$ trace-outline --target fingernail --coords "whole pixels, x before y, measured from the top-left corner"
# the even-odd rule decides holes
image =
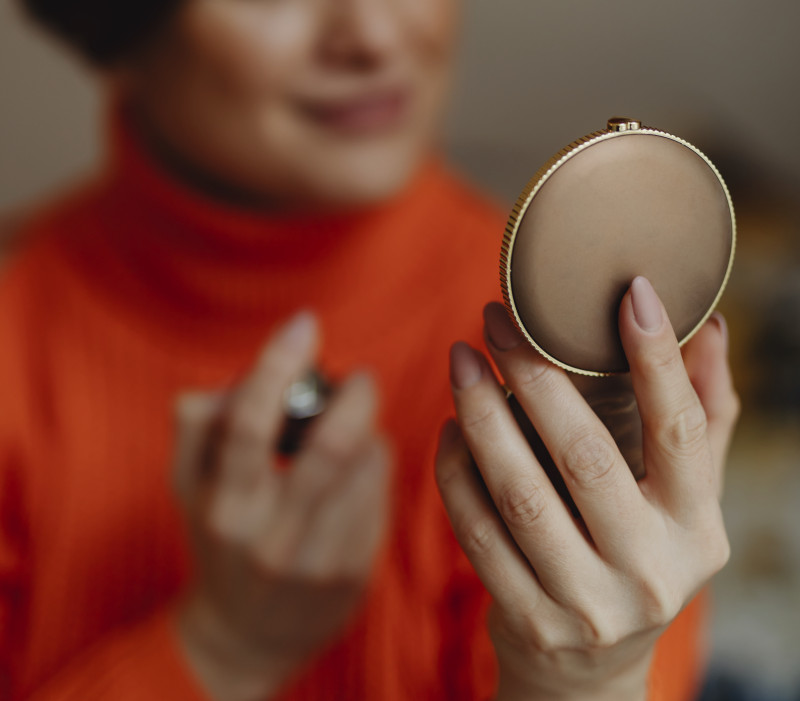
[[[729,335],[727,323],[723,315],[719,312],[715,311],[711,316],[710,319],[715,322],[722,336],[725,350],[728,351],[729,341]]]
[[[467,389],[473,386],[480,380],[482,373],[482,368],[475,351],[466,343],[460,341],[451,346],[450,357],[450,376],[453,387],[457,389]]]
[[[522,339],[519,333],[509,319],[506,309],[500,303],[491,303],[485,307],[483,312],[487,336],[492,345],[499,350],[504,351],[510,350],[516,347],[521,343]]]
[[[653,333],[661,328],[663,321],[663,316],[661,304],[655,291],[649,281],[641,276],[637,276],[631,284],[631,298],[634,316],[639,327],[646,332]]]
[[[300,352],[305,350],[312,343],[316,328],[316,319],[312,313],[304,310],[298,313],[287,322],[279,332],[277,340],[287,348]]]

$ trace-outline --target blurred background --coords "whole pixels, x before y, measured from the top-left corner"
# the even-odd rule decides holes
[[[711,156],[728,182],[738,211],[739,241],[734,273],[722,305],[731,329],[732,360],[744,408],[729,467],[724,505],[733,551],[731,563],[715,582],[712,670],[706,699],[800,699],[800,141],[800,1],[790,0],[673,0],[659,3],[636,0],[465,0],[463,58],[443,142],[451,160],[504,203],[511,203],[527,180],[551,154],[579,136],[604,127],[607,117],[623,113],[690,140]],[[93,167],[100,155],[103,112],[94,78],[79,63],[23,20],[13,0],[0,0],[0,216],[10,215]]]

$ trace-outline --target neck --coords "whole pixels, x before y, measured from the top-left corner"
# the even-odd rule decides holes
[[[259,341],[265,332],[265,318],[283,318],[299,307],[349,309],[343,296],[387,289],[387,278],[393,278],[400,260],[424,260],[431,240],[430,222],[436,217],[449,182],[438,163],[429,161],[402,193],[389,202],[356,211],[328,213],[240,207],[229,200],[211,197],[174,175],[131,124],[117,117],[111,124],[111,156],[106,174],[95,195],[94,219],[79,239],[69,241],[69,253],[94,285],[103,287],[98,296],[126,307],[122,312],[136,314],[136,324],[158,324],[164,333],[189,340],[205,335],[203,343],[226,342],[235,334],[250,335]],[[215,329],[213,339],[208,339],[209,324]],[[409,294],[395,289],[392,294]]]
[[[116,107],[118,121],[125,123],[141,149],[167,176],[207,200],[258,215],[275,216],[289,216],[312,213],[323,216],[349,215],[361,210],[367,210],[381,206],[381,201],[357,202],[337,202],[324,199],[311,192],[301,192],[293,196],[287,192],[280,193],[244,184],[233,177],[227,178],[204,166],[172,143],[145,110],[132,104]]]

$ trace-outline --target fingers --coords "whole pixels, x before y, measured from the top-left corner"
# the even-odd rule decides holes
[[[484,585],[499,605],[506,610],[521,612],[546,605],[548,597],[539,584],[528,563],[509,534],[486,491],[456,422],[451,420],[443,427],[436,459],[436,473],[437,485],[457,539]]]
[[[270,459],[284,422],[283,409],[284,395],[289,385],[310,367],[315,356],[318,337],[316,321],[310,313],[302,311],[280,328],[265,347],[253,370],[229,399],[219,444],[213,497],[209,507],[209,524],[216,533],[227,538],[246,540],[261,527],[265,514],[272,513],[278,495],[277,478],[269,469]]]
[[[283,425],[284,417],[284,396],[288,387],[312,365],[316,351],[318,336],[316,321],[309,312],[301,312],[280,328],[265,347],[252,372],[241,384],[231,399],[225,423],[225,434],[220,453],[219,484],[220,491],[247,491],[267,467],[269,456],[273,451]]]
[[[633,384],[642,419],[645,457],[648,473],[645,482],[673,513],[689,510],[706,503],[709,493],[716,493],[716,479],[711,466],[706,414],[688,377],[676,339],[665,310],[649,282],[644,277],[636,277],[622,302],[619,314],[620,335],[630,365]]]
[[[500,372],[539,434],[562,475],[598,550],[608,559],[628,549],[629,542],[638,536],[647,505],[631,472],[606,428],[564,372],[548,361],[527,344],[511,323],[503,306],[494,302],[484,309],[485,329],[487,345]]]
[[[709,320],[683,348],[683,355],[685,367],[706,414],[710,444],[720,490],[722,483],[722,476],[727,450],[740,409],[740,403],[734,388],[727,358],[728,337],[725,321],[721,314],[715,312]]]
[[[363,580],[369,573],[388,521],[388,480],[391,461],[389,446],[383,438],[373,436],[362,448],[352,467],[330,495],[309,516],[307,527],[296,557],[297,572],[320,576],[333,572],[344,578]]]
[[[597,557],[575,526],[571,515],[535,457],[512,415],[503,391],[497,383],[485,358],[465,344],[457,342],[451,350],[451,382],[456,411],[463,435],[499,513],[517,544],[536,571],[545,589],[554,597],[564,596],[570,590],[576,576],[591,567],[587,561]]]
[[[264,528],[269,529],[271,540],[284,542],[288,551],[296,547],[305,538],[311,514],[349,478],[349,473],[358,463],[367,443],[372,439],[377,409],[377,392],[372,378],[364,373],[356,373],[343,383],[324,413],[312,425],[303,448],[289,471],[285,474],[281,496],[273,511],[273,516]]]
[[[330,402],[326,410],[311,427],[303,449],[297,457],[289,476],[289,491],[291,496],[306,499],[314,497],[324,491],[325,487],[339,477],[338,472],[353,461],[354,457],[361,453],[365,443],[374,433],[378,402],[378,398],[374,380],[368,373],[358,372],[349,377],[341,386]]]

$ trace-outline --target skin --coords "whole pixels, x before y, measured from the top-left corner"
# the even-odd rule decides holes
[[[189,394],[182,397],[177,406],[178,430],[175,480],[190,528],[199,574],[179,613],[178,631],[189,662],[212,698],[233,701],[268,698],[342,629],[360,603],[385,531],[388,508],[387,481],[390,460],[386,440],[375,429],[377,394],[370,376],[358,373],[345,380],[325,414],[312,427],[303,448],[289,469],[279,469],[276,448],[283,426],[283,398],[288,387],[314,365],[319,342],[314,316],[300,314],[275,333],[251,372],[232,395]]]
[[[187,0],[171,23],[139,54],[125,63],[116,76],[143,129],[164,161],[183,178],[213,194],[253,205],[284,209],[338,209],[373,204],[395,195],[431,153],[449,83],[456,35],[456,0],[282,0],[270,3],[241,0]]]
[[[519,434],[486,359],[460,344],[453,351],[451,374],[459,425],[444,430],[437,460],[437,479],[457,537],[496,602],[489,624],[501,669],[499,699],[641,699],[655,639],[727,557],[727,545],[716,498],[723,458],[738,404],[729,383],[722,328],[712,321],[686,346],[683,362],[665,316],[649,331],[638,324],[630,294],[621,305],[620,327],[646,427],[647,478],[636,484],[607,434],[564,375],[519,343],[495,306],[486,311],[490,354],[552,452],[585,519],[586,531],[568,516]],[[399,193],[431,152],[451,69],[457,0],[187,0],[172,21],[140,52],[114,71],[116,85],[157,158],[180,179],[217,199],[272,210],[334,210],[373,205]],[[218,701],[250,701],[271,697],[341,632],[359,606],[386,531],[388,450],[375,424],[378,392],[366,374],[348,378],[290,466],[275,457],[285,389],[314,365],[320,341],[314,318],[302,313],[272,333],[253,369],[230,394],[187,394],[178,400],[175,475],[195,554],[197,578],[178,611],[177,626],[182,648],[201,685]]]
[[[170,23],[139,52],[114,70],[112,80],[155,156],[180,179],[214,198],[240,205],[275,210],[328,211],[370,206],[397,195],[430,156],[449,83],[456,31],[456,0],[186,0]],[[176,479],[193,541],[197,579],[178,612],[178,634],[191,667],[212,698],[233,701],[269,698],[341,631],[361,602],[386,527],[388,451],[374,424],[379,397],[369,376],[355,376],[344,383],[288,469],[279,469],[274,447],[282,425],[282,402],[286,388],[315,364],[318,342],[315,320],[302,315],[274,333],[250,374],[228,395],[187,394],[178,401]]]
[[[647,675],[655,641],[685,605],[727,561],[729,549],[718,502],[725,453],[739,409],[726,362],[726,335],[721,317],[715,317],[687,344],[683,358],[661,302],[647,281],[638,277],[621,304],[619,326],[643,423],[646,477],[637,484],[607,431],[563,371],[546,361],[524,343],[499,303],[485,309],[487,346],[491,357],[543,439],[584,519],[577,523],[555,491],[512,418],[502,388],[484,355],[461,343],[452,349],[451,378],[458,419],[443,430],[437,462],[437,481],[458,540],[495,601],[488,625],[501,667],[498,700],[646,699]]]

